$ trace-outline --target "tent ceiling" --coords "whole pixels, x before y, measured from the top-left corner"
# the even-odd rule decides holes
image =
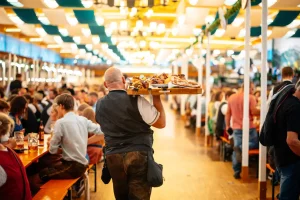
[[[151,13],[149,8],[145,8],[138,6],[135,15],[132,15],[134,9],[111,7],[101,4],[94,5],[85,9],[82,0],[54,0],[58,4],[58,8],[50,8],[46,5],[47,0],[19,0],[24,9],[11,6],[7,0],[0,0],[0,10],[0,25],[1,29],[4,33],[18,37],[29,42],[31,38],[36,38],[40,37],[43,41],[37,44],[50,47],[59,52],[65,52],[69,51],[74,54],[67,54],[75,57],[78,52],[74,50],[74,44],[83,45],[85,50],[86,46],[93,48],[87,51],[91,52],[94,50],[99,51],[99,54],[107,55],[110,60],[117,61],[123,58],[123,53],[131,58],[135,56],[134,51],[148,51],[156,57],[166,58],[165,54],[171,54],[173,49],[183,49],[190,45],[195,39],[195,29],[197,31],[210,20],[215,20],[218,8],[222,7],[230,9],[230,6],[224,5],[224,0],[198,0],[195,6],[190,5],[188,0],[172,1],[166,6],[154,6]],[[289,32],[300,27],[300,17],[298,11],[300,11],[299,4],[299,0],[278,0],[269,10],[269,19],[270,23],[269,32],[269,38],[280,38],[285,36]],[[238,37],[243,30],[244,24],[243,20],[244,16],[244,10],[240,10],[232,19],[233,23],[227,26],[224,34],[221,34],[223,28],[218,28],[212,37],[211,49],[224,49],[241,50],[243,47],[243,37]],[[260,35],[261,13],[261,7],[257,5],[252,7],[251,12],[251,21],[253,40],[258,39]],[[12,28],[19,28],[19,34],[7,30]],[[25,24],[18,24],[17,18],[23,20]],[[293,26],[286,26],[292,21]],[[155,5],[161,1],[155,0]],[[46,34],[40,32],[44,30]],[[107,4],[107,1],[101,1]]]

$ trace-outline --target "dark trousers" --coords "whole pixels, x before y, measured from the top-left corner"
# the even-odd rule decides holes
[[[81,177],[85,172],[88,166],[74,161],[68,161],[61,159],[62,160],[53,166],[43,169],[39,174],[41,180],[45,182],[51,179],[72,179]]]
[[[43,169],[38,173],[28,177],[29,179],[31,190],[33,195],[37,193],[40,189],[40,188],[43,184],[51,179],[72,179],[81,177],[85,172],[87,168],[88,167],[80,163],[73,161],[66,161],[62,159],[54,164],[48,167]]]
[[[280,174],[280,191],[279,200],[299,200],[300,190],[300,161],[296,162],[298,163],[291,164],[287,166],[282,167],[278,167],[278,170]]]
[[[107,166],[111,175],[113,182],[114,193],[116,200],[149,200],[151,193],[151,188],[147,182],[147,152],[143,151],[134,151],[136,152],[131,152],[119,154],[106,155]]]

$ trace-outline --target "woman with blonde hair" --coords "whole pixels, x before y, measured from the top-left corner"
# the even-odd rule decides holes
[[[0,144],[0,197],[5,197],[5,199],[11,199],[30,200],[32,199],[29,184],[24,166],[16,153],[12,150],[4,145]],[[9,116],[3,113],[0,113],[0,135],[1,137],[10,133],[13,128],[14,122]]]
[[[102,156],[102,149],[104,142],[104,136],[102,135],[94,135],[93,133],[89,133],[88,144],[87,149],[88,157],[89,155],[90,164],[97,164],[100,160]],[[82,116],[90,120],[94,123],[97,123],[95,119],[95,113],[91,107],[88,107],[84,109],[82,113]]]

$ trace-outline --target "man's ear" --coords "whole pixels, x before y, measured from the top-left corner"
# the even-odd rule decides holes
[[[104,82],[104,86],[107,88],[108,88],[106,82]]]
[[[122,83],[125,84],[126,82],[124,75],[122,78]]]

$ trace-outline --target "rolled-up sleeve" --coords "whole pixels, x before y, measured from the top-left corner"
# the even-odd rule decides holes
[[[98,135],[103,134],[103,133],[99,124],[96,124],[89,120],[87,120],[87,122],[88,132],[93,133]]]
[[[62,128],[61,122],[60,124],[59,121],[57,121],[54,127],[54,130],[53,135],[50,141],[50,145],[49,152],[52,154],[56,154],[59,148],[59,147],[61,144],[62,137],[63,133],[62,134],[63,130],[63,126]]]
[[[149,125],[153,125],[159,118],[160,114],[154,106],[143,97],[139,96],[138,99],[138,109],[143,120],[143,121]]]

